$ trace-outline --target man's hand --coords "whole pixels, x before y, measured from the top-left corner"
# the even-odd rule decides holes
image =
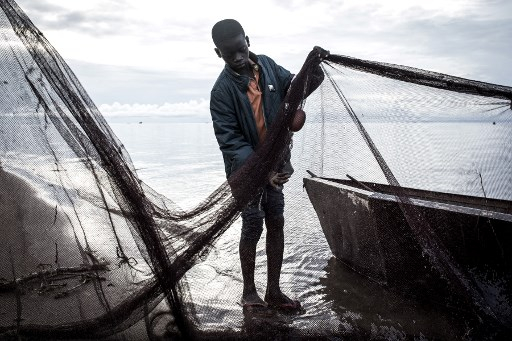
[[[288,173],[282,173],[274,172],[274,171],[270,173],[269,178],[269,182],[273,187],[277,189],[281,189],[283,185],[284,184],[289,181],[289,179],[291,175]]]
[[[321,61],[326,58],[330,55],[330,53],[329,51],[322,48],[318,46],[315,46],[313,49],[317,54]]]
[[[323,70],[320,65],[322,61],[330,55],[330,52],[316,45],[312,50],[308,56],[308,58],[313,58],[311,61],[310,78],[307,85],[306,96],[307,97],[318,88],[323,81],[325,76]]]

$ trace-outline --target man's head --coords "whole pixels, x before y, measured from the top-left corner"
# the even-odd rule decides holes
[[[224,19],[215,24],[212,29],[212,38],[216,47],[215,51],[219,57],[223,59],[230,67],[236,71],[240,71],[248,64],[249,58],[249,38],[247,37],[240,23],[233,19]]]

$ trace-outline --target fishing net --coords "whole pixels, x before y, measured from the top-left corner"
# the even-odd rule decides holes
[[[12,0],[2,0],[0,18],[0,258],[0,338],[128,339],[251,339],[327,338],[346,337],[366,339],[455,338],[492,339],[509,335],[512,322],[511,264],[512,216],[511,88],[462,79],[406,67],[364,61],[333,54],[321,63],[326,77],[320,88],[307,98],[319,60],[313,51],[296,77],[265,140],[243,167],[192,209],[185,210],[140,180],[128,153],[60,55]],[[303,311],[293,315],[270,310],[261,316],[244,314],[238,304],[242,290],[237,249],[238,238],[237,223],[241,211],[262,186],[290,146],[295,173],[286,190],[286,250],[281,282],[284,291],[302,301]],[[304,129],[292,135],[288,128],[297,107],[308,113]],[[257,267],[257,285],[264,285],[265,271]]]

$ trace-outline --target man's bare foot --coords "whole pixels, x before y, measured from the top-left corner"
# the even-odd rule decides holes
[[[301,305],[299,301],[291,299],[281,292],[280,291],[272,294],[268,293],[265,296],[265,302],[267,302],[270,307],[275,308],[280,310],[291,311],[296,311],[301,310]]]
[[[241,304],[243,308],[243,309],[248,311],[265,309],[269,306],[268,305],[265,301],[262,300],[256,292],[252,292],[247,294],[243,294],[243,296],[241,300]]]

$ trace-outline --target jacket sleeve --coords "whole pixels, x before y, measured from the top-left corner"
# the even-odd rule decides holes
[[[253,152],[253,148],[244,136],[240,128],[236,112],[233,107],[232,98],[220,89],[215,89],[211,91],[210,109],[214,130],[220,149],[223,154],[226,170],[226,174],[228,177],[235,171],[243,165],[246,160]]]

